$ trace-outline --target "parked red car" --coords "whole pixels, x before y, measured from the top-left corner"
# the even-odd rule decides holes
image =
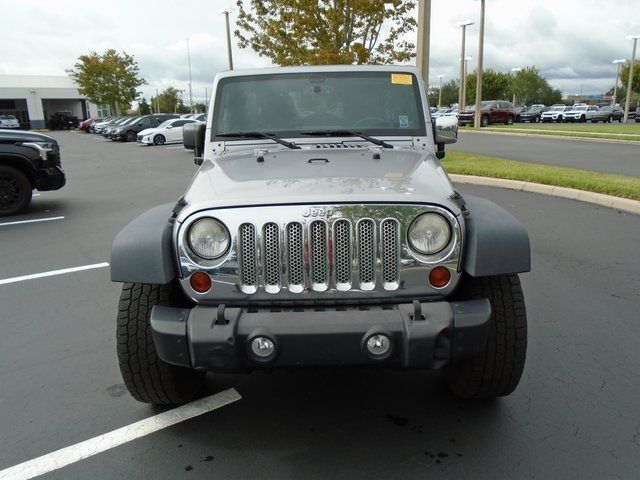
[[[481,101],[481,126],[487,126],[493,123],[503,123],[509,125],[513,124],[516,115],[516,111],[512,103],[508,101],[502,101],[490,100],[490,101]],[[459,125],[474,125],[475,106],[471,106],[459,113]]]
[[[95,117],[97,118],[90,118],[79,123],[79,124],[78,128],[86,132],[89,132],[89,128],[95,123],[103,120],[100,118]]]

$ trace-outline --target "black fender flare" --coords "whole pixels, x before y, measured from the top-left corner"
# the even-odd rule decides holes
[[[463,271],[474,277],[478,277],[527,272],[531,270],[531,257],[529,236],[523,225],[508,212],[491,201],[477,197],[465,195],[464,200],[469,213],[465,220],[466,227],[465,244],[462,263]]]
[[[138,216],[119,232],[113,243],[111,257],[111,280],[115,282],[158,284],[166,284],[177,278],[177,269],[172,240],[173,226],[172,214],[176,204],[165,204],[153,208]]]

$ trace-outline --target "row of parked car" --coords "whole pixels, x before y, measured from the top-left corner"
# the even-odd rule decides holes
[[[530,106],[516,107],[510,102],[499,100],[490,100],[481,102],[481,125],[486,126],[496,123],[512,124],[516,122],[528,122],[532,123],[547,122],[590,122],[595,123],[599,122],[608,123],[614,121],[623,122],[624,110],[618,105],[590,105],[579,103],[569,106],[562,104],[556,104],[549,107],[542,104],[534,104]],[[469,106],[460,112],[455,108],[432,108],[431,112],[432,118],[444,116],[457,116],[461,126],[473,124],[475,116],[475,106]],[[640,108],[630,111],[629,118],[635,118],[635,122],[640,123]]]
[[[206,121],[206,113],[193,115],[189,114],[184,115],[174,114],[153,114],[138,116],[117,116],[105,118],[92,118],[80,123],[78,128],[89,133],[100,134],[113,141],[136,142],[148,145],[160,145],[184,142],[182,132],[184,125],[189,123],[202,122]]]

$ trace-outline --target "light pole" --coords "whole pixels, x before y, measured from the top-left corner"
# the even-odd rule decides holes
[[[229,19],[229,15],[231,11],[230,9],[226,9],[222,11],[221,10],[220,14],[225,16],[226,30],[227,47],[228,65],[228,70],[233,70],[232,46],[231,41],[230,24]]]
[[[442,97],[443,79],[444,75],[440,74],[442,75],[438,75],[439,81],[440,79],[439,88],[438,107],[439,108],[443,107],[442,106]]]
[[[466,106],[466,99],[467,85],[468,67],[468,63],[472,58],[471,56],[467,56],[464,60],[465,60],[464,65],[464,74],[463,79],[464,77],[463,86],[463,92],[462,97],[464,101],[464,105]]]
[[[612,101],[612,106],[615,106],[617,99],[617,91],[619,80],[620,71],[621,65],[622,64],[627,60],[623,59],[614,59],[612,63],[617,65],[617,70],[616,81],[614,87],[614,91]]]
[[[190,58],[189,39],[188,36],[186,40],[187,46],[188,63],[189,73],[189,91],[190,109],[190,113],[193,114],[194,113],[193,108],[192,84],[192,76]]]
[[[633,40],[632,54],[630,62],[629,75],[626,97],[625,105],[624,118],[623,120],[625,124],[627,123],[629,114],[631,95],[632,97],[633,92],[632,88],[633,86],[634,66],[636,53],[637,41],[640,37],[640,35],[631,35],[626,37],[627,40]]]
[[[465,100],[463,91],[465,82],[464,75],[465,77],[465,53],[466,31],[467,26],[473,25],[473,22],[467,21],[456,24],[456,26],[460,27],[462,32],[461,46],[460,69],[460,81],[459,86],[458,107],[458,111],[462,111],[465,106]]]
[[[160,113],[159,93],[159,92],[157,88],[156,89],[156,112],[157,114]]]
[[[474,128],[480,128],[481,124],[481,117],[480,119],[481,112],[482,90],[483,64],[484,29],[485,19],[485,0],[480,0],[481,2],[480,24],[479,35],[478,58],[477,76],[476,95],[474,122]]]
[[[514,88],[515,86],[515,82],[516,76],[517,73],[523,69],[520,67],[515,67],[510,69],[514,77],[513,82]],[[513,106],[514,105],[515,108],[516,104],[516,97],[515,88],[514,89],[512,101]]]
[[[429,86],[429,64],[430,42],[430,26],[431,4],[431,0],[419,0],[418,5],[418,21],[416,65],[420,69],[425,86]]]

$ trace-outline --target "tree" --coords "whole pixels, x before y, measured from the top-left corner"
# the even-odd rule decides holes
[[[200,113],[205,113],[207,110],[207,106],[203,103],[199,102],[201,103],[194,103],[194,108],[195,112]]]
[[[189,112],[189,108],[185,106],[179,96],[180,91],[173,87],[167,87],[156,97],[151,97],[151,104],[155,113],[163,112],[164,113],[185,113]],[[157,112],[158,106],[159,108],[159,112]]]
[[[506,100],[511,98],[511,75],[489,69],[483,71],[482,94],[482,100]],[[466,104],[470,106],[475,104],[476,92],[476,78],[477,72],[475,71],[467,76],[467,85]]]
[[[139,102],[139,111],[141,115],[151,114],[151,109],[149,104],[146,99],[146,98],[143,97]]]
[[[442,91],[442,106],[450,106],[458,101],[459,84],[459,80],[451,80],[448,82],[443,84]],[[430,89],[429,94],[429,102],[430,106],[438,106],[439,92],[439,86],[435,86]]]
[[[79,86],[78,90],[80,94],[84,95],[92,102],[99,105],[109,105],[118,113],[127,110],[138,95],[137,88],[146,83],[145,79],[139,76],[139,66],[133,57],[125,52],[119,53],[115,49],[110,49],[101,54],[94,52],[79,57],[73,68],[67,71]]]
[[[250,0],[245,8],[246,0],[237,0],[238,14],[237,24],[239,28],[235,32],[240,48],[251,48],[261,56],[266,56],[280,66],[302,65],[406,62],[415,56],[415,45],[406,40],[406,35],[418,25],[410,12],[415,6],[415,0]]]
[[[634,67],[634,77],[632,81],[632,88],[633,92],[632,96],[632,100],[636,97],[640,95],[640,60],[636,60]],[[628,84],[630,69],[630,61],[628,61],[621,66],[620,74],[620,78],[622,86],[624,86],[625,92],[626,93],[626,88]],[[618,96],[623,102],[626,97],[626,95],[624,97],[619,94]],[[620,85],[619,87],[619,93],[620,91]]]
[[[517,104],[522,104],[529,105],[533,103],[542,103],[546,105],[550,105],[560,102],[562,95],[560,90],[553,89],[535,66],[531,66],[522,69],[514,73],[511,77],[511,97],[515,94]]]

